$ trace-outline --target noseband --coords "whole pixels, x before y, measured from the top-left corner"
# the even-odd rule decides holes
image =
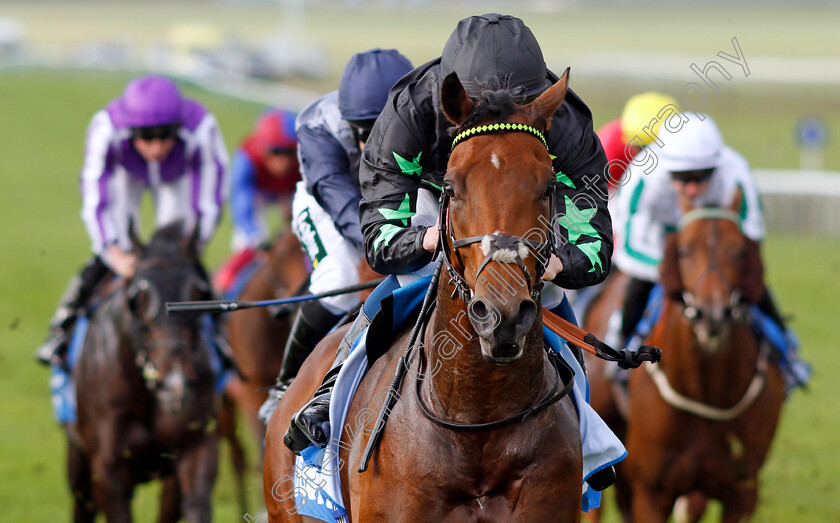
[[[552,250],[552,243],[496,232],[459,239],[455,239],[452,232],[451,215],[449,208],[451,197],[445,189],[441,192],[439,207],[440,246],[443,252],[443,260],[451,283],[455,288],[453,297],[457,296],[468,305],[473,297],[473,291],[462,275],[456,270],[452,262],[454,256],[462,267],[465,265],[458,250],[480,242],[485,256],[476,273],[476,282],[481,273],[491,261],[515,264],[522,270],[528,289],[536,281],[530,293],[532,299],[536,300],[543,287],[542,276]],[[470,138],[482,134],[505,132],[524,132],[538,138],[547,149],[546,141],[542,133],[535,128],[525,124],[505,123],[498,123],[469,128],[457,134],[453,140],[451,149]],[[523,262],[529,251],[537,257],[536,273],[534,278]],[[549,213],[554,207],[554,190],[549,195]]]

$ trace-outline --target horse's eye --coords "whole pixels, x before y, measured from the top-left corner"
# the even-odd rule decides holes
[[[556,184],[554,183],[550,183],[546,188],[542,198],[547,200],[551,198],[555,193],[556,189]]]
[[[455,190],[453,186],[449,183],[444,183],[442,189],[443,191],[448,197],[453,198],[455,197]]]

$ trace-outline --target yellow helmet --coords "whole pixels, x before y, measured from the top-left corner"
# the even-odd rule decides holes
[[[646,147],[654,140],[643,130],[652,120],[656,119],[654,126],[648,130],[653,134],[657,134],[661,122],[656,118],[662,108],[670,104],[679,107],[678,102],[672,96],[652,91],[630,97],[626,103],[621,116],[622,142],[629,143],[637,134]]]

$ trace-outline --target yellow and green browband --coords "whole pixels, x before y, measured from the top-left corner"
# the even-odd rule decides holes
[[[540,139],[544,146],[548,149],[547,143],[542,132],[535,128],[526,124],[510,123],[497,123],[495,124],[484,125],[470,128],[461,132],[455,136],[451,148],[452,150],[460,142],[468,138],[481,134],[504,131],[520,131],[529,133]]]

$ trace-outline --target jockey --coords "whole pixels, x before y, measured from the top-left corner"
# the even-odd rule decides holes
[[[665,94],[652,91],[630,97],[625,105],[620,118],[607,123],[596,132],[604,149],[609,166],[609,176],[607,180],[609,189],[612,195],[616,191],[623,174],[633,158],[645,147],[653,142],[661,124],[658,116],[662,111],[670,106],[678,109],[678,104],[675,99]]]
[[[433,273],[433,255],[438,242],[438,199],[453,138],[447,131],[452,127],[438,104],[443,78],[455,71],[469,94],[477,94],[485,80],[503,79],[518,90],[524,103],[532,101],[559,78],[546,68],[540,48],[531,30],[518,18],[493,13],[462,19],[446,43],[442,56],[414,69],[395,85],[364,149],[360,177],[362,196],[360,211],[365,254],[372,268],[379,273],[396,274],[401,285]],[[611,220],[607,210],[605,170],[607,161],[592,126],[591,113],[584,103],[570,88],[545,137],[552,155],[559,188],[554,213],[560,213],[560,246],[549,262],[544,278],[564,288],[578,288],[599,283],[609,272],[612,248]],[[334,365],[314,398],[294,418],[284,441],[296,454],[311,444],[322,446],[329,440],[329,400],[337,371],[350,351],[339,348]],[[378,306],[374,290],[350,332],[360,332]],[[560,306],[564,295],[558,287],[548,286],[543,294],[543,305],[551,308]],[[599,490],[611,484],[614,474],[610,466],[590,478],[590,484]],[[587,231],[569,238],[568,227]]]
[[[353,56],[344,69],[338,90],[326,94],[301,112],[296,123],[303,180],[298,183],[293,202],[293,231],[300,240],[313,265],[309,288],[310,293],[320,293],[360,282],[358,268],[363,262],[364,245],[359,222],[359,168],[363,149],[375,121],[384,107],[390,88],[413,67],[409,60],[395,50],[374,49]],[[314,347],[336,324],[342,317],[359,305],[359,297],[355,293],[304,302],[298,311],[288,338],[277,384],[259,413],[266,423],[280,398]]]
[[[608,206],[611,216],[615,214],[616,195],[619,187],[623,182],[623,176],[632,159],[638,155],[644,147],[653,142],[661,124],[659,115],[668,109],[678,110],[678,104],[675,99],[665,94],[651,91],[633,96],[627,100],[620,117],[602,126],[597,132],[607,158],[609,169],[607,180],[609,202]],[[602,285],[598,285],[567,293],[572,301],[577,317],[584,318],[589,305],[600,294]],[[610,344],[616,344],[615,338],[618,328],[608,330],[604,341]]]
[[[754,270],[762,270],[760,262],[760,243],[765,235],[765,225],[756,184],[747,161],[737,152],[725,145],[720,132],[712,118],[704,114],[671,112],[658,135],[660,142],[647,146],[647,161],[643,164],[634,160],[625,176],[626,183],[620,187],[614,218],[616,235],[615,266],[632,277],[624,301],[621,336],[625,343],[633,333],[644,311],[651,290],[659,278],[659,267],[664,255],[667,235],[676,231],[682,212],[678,199],[687,198],[696,207],[725,207],[730,205],[737,191],[741,190],[740,224],[743,234],[747,237],[748,259],[756,260],[758,265]],[[787,331],[769,290],[763,288],[744,293],[743,299],[756,305],[785,331],[793,359],[796,346],[792,332]],[[803,384],[807,379],[806,363],[795,361],[793,365],[801,364],[802,375],[796,375],[796,381]]]
[[[268,234],[262,211],[272,204],[278,205],[282,219],[287,223],[291,221],[291,202],[297,182],[301,180],[297,158],[297,136],[294,128],[296,115],[288,111],[272,109],[265,112],[258,118],[254,131],[244,139],[233,155],[231,173],[231,209],[234,228],[232,242],[233,253],[217,272],[214,278],[214,286],[222,292],[227,291],[240,270],[253,260],[259,246],[268,240]]]
[[[139,222],[139,207],[144,191],[149,189],[156,207],[156,228],[181,220],[188,232],[199,226],[199,246],[203,247],[215,232],[227,191],[228,156],[215,117],[197,102],[182,96],[174,82],[161,76],[143,76],[130,82],[122,95],[94,115],[88,129],[80,187],[83,202],[82,217],[92,241],[93,257],[70,283],[50,324],[51,335],[38,350],[36,357],[41,362],[63,364],[68,342],[68,334],[98,283],[109,271],[127,278],[133,274],[136,261],[128,229]]]

